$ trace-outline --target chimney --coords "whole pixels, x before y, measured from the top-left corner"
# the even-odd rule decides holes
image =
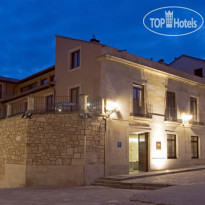
[[[93,36],[90,40],[90,42],[96,43],[100,43],[100,40],[97,40],[94,34]]]
[[[164,59],[160,59],[159,61],[158,59],[158,63],[166,65],[165,64]]]

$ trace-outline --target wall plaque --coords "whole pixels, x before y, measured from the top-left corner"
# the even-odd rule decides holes
[[[156,148],[157,150],[161,150],[161,142],[157,141],[159,142],[156,142]]]

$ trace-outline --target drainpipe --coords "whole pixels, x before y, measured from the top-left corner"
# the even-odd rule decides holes
[[[87,175],[87,169],[86,171],[87,161],[87,157],[86,153],[87,149],[87,145],[86,130],[86,113],[84,116],[84,164],[85,162],[84,167],[84,185],[86,185],[87,181],[86,179]]]
[[[106,138],[107,124],[107,119],[108,118],[104,117],[104,121],[105,125],[103,126],[105,126],[104,135],[104,178],[106,174]]]

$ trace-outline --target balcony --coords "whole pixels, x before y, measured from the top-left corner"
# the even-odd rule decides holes
[[[32,110],[32,113],[56,113],[71,112],[75,112],[80,110],[80,106],[79,103],[73,103],[69,101],[69,97],[67,96],[55,96],[55,97],[51,95],[52,96],[43,97],[45,96],[39,96],[33,97],[33,102],[32,102],[29,104],[33,103],[33,108],[27,110]]]
[[[177,109],[168,107],[166,107],[165,114],[165,121],[179,122],[179,120],[177,118]]]
[[[0,103],[0,119],[4,119],[4,118],[27,113],[35,113],[33,114],[42,113],[61,113],[80,112],[80,111],[84,112],[88,112],[94,114],[102,114],[103,108],[103,103],[102,98],[98,97],[92,98],[94,97],[89,97],[85,95],[80,95],[78,99],[77,98],[77,103],[70,102],[68,96],[55,96],[55,97],[52,95],[48,96],[29,96],[18,101],[14,102],[7,102],[7,104]]]
[[[136,105],[136,103],[133,103],[133,113],[131,113],[131,116],[134,116],[148,118],[152,118],[152,113],[151,115],[152,111],[152,105],[146,104],[141,105],[143,106]]]
[[[192,121],[191,124],[197,126],[204,126],[204,122],[194,121]]]

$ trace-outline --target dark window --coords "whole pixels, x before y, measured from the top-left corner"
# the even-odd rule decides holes
[[[41,85],[46,85],[47,83],[47,78],[41,80]]]
[[[192,97],[190,99],[190,114],[194,117],[191,119],[195,122],[197,122],[197,99]]]
[[[52,112],[53,106],[53,95],[48,95],[50,96],[46,96],[46,110],[50,112],[51,110]]]
[[[175,105],[175,93],[171,92],[167,92],[166,97],[166,107],[165,120],[172,121],[177,121],[177,113]]]
[[[50,82],[55,82],[55,75],[52,75],[50,78]]]
[[[38,86],[38,83],[36,82],[33,83],[24,87],[20,88],[20,91],[21,93],[29,90],[34,88]]]
[[[77,87],[70,90],[70,95],[71,103],[74,103],[74,106],[72,106],[72,110],[76,110],[78,108],[79,102],[79,87]]]
[[[71,69],[73,69],[80,66],[80,50],[76,51],[71,54]]]
[[[143,115],[144,113],[144,90],[143,86],[134,84],[133,87],[133,114],[139,116],[139,115]]]
[[[170,159],[176,158],[176,135],[170,134],[168,134],[167,137],[167,158]]]
[[[191,136],[191,146],[192,154],[192,158],[198,158],[198,152],[199,154],[198,149],[198,137],[196,136]]]
[[[1,84],[0,85],[0,99],[2,99],[2,95],[3,91],[2,88],[3,88]]]
[[[203,77],[203,68],[199,68],[194,70],[194,75],[201,77]]]

